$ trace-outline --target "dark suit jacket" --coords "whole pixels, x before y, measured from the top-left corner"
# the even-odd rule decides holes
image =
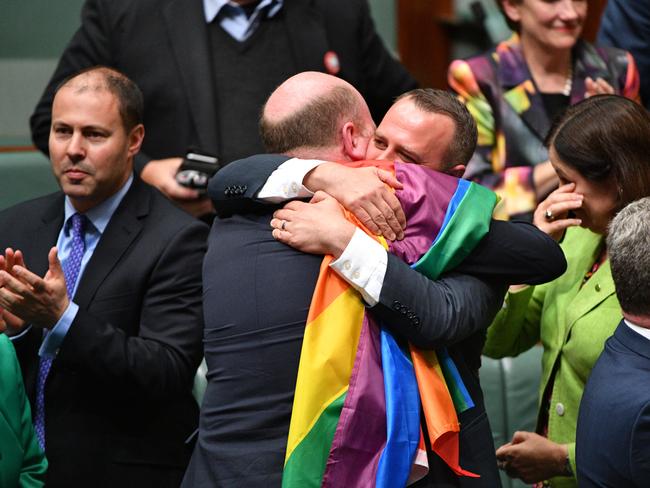
[[[650,109],[650,3],[626,0],[609,0],[601,17],[600,26],[597,38],[598,45],[615,47],[627,50],[633,55],[639,71],[640,91],[641,98],[645,107]]]
[[[202,320],[200,266],[205,249],[206,226],[176,208],[155,190],[135,179],[104,232],[81,278],[74,300],[79,310],[52,365],[45,388],[46,454],[49,461],[48,486],[178,486],[189,457],[184,441],[197,426],[197,406],[191,394],[192,379],[201,357],[201,334]],[[0,246],[23,250],[27,267],[42,277],[47,271],[47,252],[55,244],[63,222],[64,199],[61,192],[17,205],[0,213]],[[42,331],[34,327],[25,336],[14,341],[23,373],[27,392],[33,405]]]
[[[613,336],[608,339],[604,350],[593,369],[585,388],[580,407],[577,427],[576,446],[576,462],[579,487],[610,487],[641,488],[650,485],[650,390],[649,386],[650,372],[650,341],[631,329],[622,321],[618,326]]]
[[[32,137],[37,147],[47,154],[54,89],[63,78],[83,68],[101,64],[119,69],[136,82],[144,93],[145,105],[144,123],[147,131],[141,155],[136,158],[138,168],[151,159],[182,156],[191,145],[218,156],[219,148],[215,90],[208,32],[201,0],[87,0],[82,11],[82,25],[68,45],[31,119]],[[381,118],[396,96],[417,86],[412,77],[387,51],[375,31],[366,0],[285,0],[280,15],[286,26],[296,71],[325,71],[324,56],[329,50],[337,53],[341,68],[338,75],[355,86],[366,99],[376,120]]]
[[[280,485],[300,352],[305,323],[322,257],[301,253],[274,240],[271,235],[269,207],[250,204],[245,213],[215,219],[204,264],[205,355],[208,366],[208,384],[202,407],[198,441],[183,486],[225,487],[230,486],[264,487]],[[431,474],[417,486],[442,486],[493,487],[500,485],[491,434],[478,379],[478,371],[485,330],[502,302],[505,281],[454,274],[434,282],[427,279],[390,254],[379,303],[370,310],[379,321],[391,325],[397,336],[426,348],[446,345],[476,405],[460,415],[461,431],[461,467],[483,475],[479,480],[456,477],[436,455],[430,454]],[[224,192],[243,203],[241,196],[250,190],[259,176],[265,179],[265,160],[279,162],[287,157],[258,157],[260,164],[231,179],[216,178],[211,182],[210,191],[217,208],[225,201],[233,202]],[[549,253],[563,263],[561,252],[551,240],[535,231],[527,241],[530,253]],[[564,270],[552,257],[545,271],[549,280]],[[489,256],[480,250],[469,258],[465,271]],[[227,174],[240,173],[240,164],[226,166]],[[521,258],[513,266],[526,267]],[[526,231],[533,227],[524,223]],[[486,267],[499,265],[480,263]]]

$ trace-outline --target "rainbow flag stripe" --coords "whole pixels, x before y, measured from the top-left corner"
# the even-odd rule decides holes
[[[449,355],[444,351],[422,351],[401,343],[387,330],[366,314],[364,304],[357,292],[328,267],[332,257],[326,257],[322,264],[305,329],[283,475],[283,487],[402,486],[426,474],[426,460],[421,424],[425,422],[432,447],[458,475],[475,476],[458,466],[458,424],[457,413],[474,405]],[[382,162],[382,167],[392,169],[404,186],[397,194],[407,216],[408,226],[404,240],[388,244],[383,239],[379,239],[385,247],[431,279],[461,262],[487,232],[495,199],[494,194],[483,187],[414,165]],[[420,406],[425,413],[420,419]]]

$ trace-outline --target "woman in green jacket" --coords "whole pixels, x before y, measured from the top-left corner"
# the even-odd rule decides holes
[[[516,432],[511,442],[497,449],[498,464],[511,476],[520,478],[529,484],[549,480],[552,487],[575,487],[575,437],[578,409],[586,380],[607,339],[623,317],[615,292],[605,245],[608,224],[615,214],[629,202],[650,195],[650,116],[640,105],[621,97],[612,95],[593,96],[569,108],[564,116],[550,131],[547,141],[551,161],[562,185],[537,207],[534,217],[535,224],[557,239],[563,236],[562,246],[569,264],[566,273],[551,283],[533,287],[513,287],[506,297],[504,306],[489,329],[484,354],[491,357],[515,356],[541,341],[544,347],[537,433]]]
[[[21,371],[12,344],[4,334],[0,333],[0,487],[38,488],[44,486],[47,463],[45,457],[38,444],[33,428],[30,407],[25,394]]]

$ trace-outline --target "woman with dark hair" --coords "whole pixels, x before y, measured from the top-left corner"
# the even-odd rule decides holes
[[[502,198],[495,215],[498,219],[523,218],[531,220],[534,209],[558,184],[543,143],[553,119],[569,106],[589,96],[601,93],[616,93],[638,101],[639,79],[635,64],[630,54],[620,49],[595,47],[579,39],[587,13],[587,0],[497,0],[506,19],[516,33],[486,54],[465,61],[456,59],[450,66],[448,76],[449,84],[465,103],[476,120],[479,132],[477,149],[464,176],[494,189]]]
[[[629,202],[650,195],[650,117],[643,107],[623,97],[612,95],[598,95],[572,106],[551,130],[547,139],[550,160],[562,184],[536,208],[534,223],[558,240],[563,236],[562,247],[567,259],[568,267],[564,275],[552,282],[534,287],[512,287],[506,298],[505,305],[489,328],[483,354],[496,358],[517,355],[541,341],[544,348],[537,432],[516,432],[511,442],[496,450],[500,466],[510,475],[531,483],[549,480],[552,487],[576,487],[575,438],[578,408],[586,380],[608,337],[612,335],[623,314],[615,294],[605,242],[608,225],[615,214]]]

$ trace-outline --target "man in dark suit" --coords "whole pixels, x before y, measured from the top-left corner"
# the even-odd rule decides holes
[[[15,206],[0,213],[0,249],[8,249],[0,259],[0,310],[3,322],[10,328],[34,414],[35,429],[49,462],[47,486],[59,487],[84,486],[178,486],[190,455],[184,442],[196,427],[198,411],[191,393],[192,377],[201,358],[201,261],[205,250],[206,226],[180,210],[133,175],[133,158],[143,141],[142,96],[136,85],[122,74],[107,68],[95,68],[66,80],[55,95],[49,146],[53,170],[63,191]]]
[[[608,0],[604,11],[601,17],[597,39],[598,45],[616,47],[629,51],[634,58],[639,72],[639,93],[644,106],[650,109],[650,2],[644,2],[625,0]]]
[[[650,481],[650,390],[648,386],[650,378],[650,258],[648,252],[650,240],[650,198],[646,197],[628,205],[611,222],[607,239],[607,248],[617,295],[624,317],[612,337],[608,339],[603,352],[592,370],[581,401],[577,426],[576,449],[577,480],[580,487],[647,487]]]
[[[209,210],[209,198],[198,199],[197,191],[179,186],[173,177],[190,145],[219,157],[221,164],[264,151],[256,130],[260,108],[273,89],[291,75],[309,69],[335,74],[356,86],[369,102],[374,116],[379,120],[397,95],[414,87],[416,82],[386,49],[375,31],[366,0],[162,0],[87,0],[82,12],[82,25],[70,42],[31,119],[32,136],[37,147],[46,153],[52,97],[56,86],[66,75],[88,66],[105,65],[121,70],[141,87],[145,98],[144,122],[148,133],[141,153],[136,158],[136,169],[145,180],[196,215]]]
[[[243,174],[238,163],[225,168],[211,181],[210,192],[218,211],[231,216],[216,219],[211,231],[204,269],[205,354],[208,367],[208,384],[202,407],[198,440],[183,486],[280,486],[304,326],[322,257],[297,251],[274,240],[268,227],[273,209],[242,198],[249,192],[248,186],[237,182],[262,180],[288,156],[258,156]],[[483,476],[479,481],[457,477],[436,455],[430,454],[430,474],[420,486],[499,486],[499,480],[489,426],[485,412],[477,373],[484,330],[503,300],[504,281],[453,273],[433,283],[394,256],[385,253],[385,276],[359,276],[369,282],[378,282],[380,290],[356,286],[372,306],[370,310],[378,320],[392,324],[397,335],[425,348],[452,345],[450,352],[477,407],[460,414],[461,430],[460,465]],[[284,83],[274,94],[284,94],[277,104],[267,103],[265,115],[272,104],[291,122],[276,131],[280,139],[296,136],[299,146],[280,149],[290,156],[348,161],[364,159],[375,126],[360,94],[343,81],[317,73],[303,73]],[[552,274],[535,277],[547,280],[563,270],[555,245],[535,232],[528,237],[531,253],[552,255],[545,263]],[[467,263],[467,269],[486,266],[482,259],[494,254],[481,244]],[[529,264],[518,261],[511,267],[526,270],[519,276],[533,279]],[[245,208],[236,213],[235,201]],[[354,265],[348,271],[354,276]],[[376,174],[374,168],[365,173]]]

